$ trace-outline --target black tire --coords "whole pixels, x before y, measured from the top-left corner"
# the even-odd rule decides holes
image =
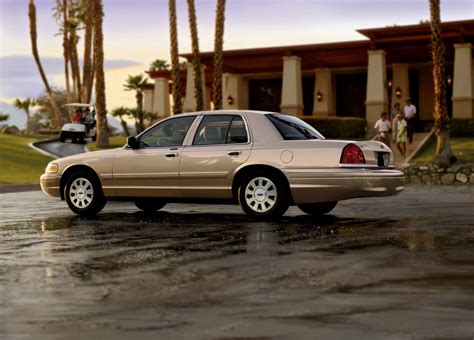
[[[274,174],[265,174],[262,172],[257,172],[248,175],[242,182],[239,187],[238,194],[239,202],[244,212],[250,216],[257,219],[267,219],[276,218],[282,216],[288,209],[290,200],[289,189],[288,185],[281,177]]]
[[[66,141],[67,137],[65,133],[61,132],[59,138],[60,142],[64,142],[63,143]]]
[[[81,171],[71,174],[71,176],[67,181],[65,188],[65,198],[70,209],[75,213],[82,216],[95,216],[103,209],[106,203],[106,199],[103,193],[100,181],[93,175],[87,172]]]
[[[92,137],[92,141],[96,142],[94,141],[96,141],[96,137],[98,136],[94,135]]]
[[[78,138],[78,143],[83,144],[84,144],[85,140],[85,133],[81,134],[80,134]]]
[[[302,204],[298,205],[299,209],[305,213],[314,216],[320,216],[329,212],[335,208],[338,202],[336,201],[334,202],[328,202],[314,203]]]
[[[136,207],[143,211],[148,213],[157,211],[163,208],[166,204],[166,202],[158,199],[150,198],[148,199],[142,199],[135,201],[135,203]]]

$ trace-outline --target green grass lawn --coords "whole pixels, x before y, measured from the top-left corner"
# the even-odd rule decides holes
[[[474,138],[450,138],[452,148],[454,153],[457,158],[459,163],[474,163]],[[416,157],[416,158],[411,161],[413,163],[430,163],[432,160],[435,153],[436,145],[436,136],[427,143]]]
[[[9,135],[0,134],[0,184],[28,184],[39,183],[39,177],[43,172],[48,162],[53,159],[36,151],[28,146],[29,143],[39,140],[40,138],[21,137]]]
[[[93,142],[89,144],[88,145],[89,150],[94,151],[116,148],[121,147],[126,144],[127,140],[127,137],[123,136],[113,136],[115,137],[110,137],[109,142],[109,146],[105,148],[99,148],[96,146],[96,142]]]

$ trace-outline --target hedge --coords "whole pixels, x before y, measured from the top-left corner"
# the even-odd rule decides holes
[[[474,137],[474,119],[452,119],[450,122],[450,137]]]
[[[346,117],[330,117],[324,118],[306,117],[301,118],[309,124],[318,130],[322,134],[327,138],[364,138],[366,134],[367,121],[362,118]]]

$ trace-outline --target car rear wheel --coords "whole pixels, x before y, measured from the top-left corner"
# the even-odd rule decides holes
[[[165,206],[167,204],[164,201],[155,199],[141,199],[143,200],[139,200],[135,201],[135,203],[136,207],[146,212],[154,212],[159,210]]]
[[[285,213],[289,206],[289,189],[286,183],[278,178],[277,176],[264,174],[254,174],[249,176],[244,180],[239,188],[239,202],[245,213],[255,218],[273,218],[282,216]]]
[[[305,213],[314,216],[319,216],[325,214],[329,212],[335,208],[338,202],[336,201],[334,202],[328,202],[314,203],[302,204],[298,205],[299,209]]]
[[[104,195],[99,181],[92,175],[86,172],[76,172],[67,181],[65,189],[65,195],[67,203],[70,209],[75,213],[82,216],[94,216],[102,210],[106,203],[106,199]]]
[[[61,132],[60,135],[59,139],[61,140],[59,141],[64,143],[66,141],[67,137],[65,133]]]

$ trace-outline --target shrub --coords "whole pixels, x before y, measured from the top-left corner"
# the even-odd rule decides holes
[[[453,119],[449,122],[451,123],[450,128],[450,137],[474,137],[474,119]]]
[[[315,128],[327,138],[364,138],[366,134],[367,121],[361,118],[347,117],[329,117],[325,118],[307,117],[303,117],[302,119],[309,124]]]

